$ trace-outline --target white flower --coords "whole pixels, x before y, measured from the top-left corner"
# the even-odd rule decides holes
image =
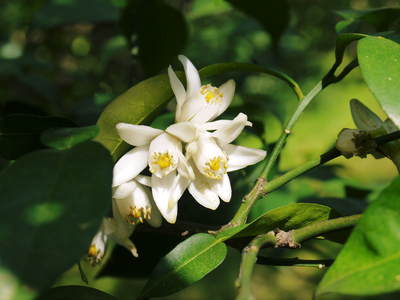
[[[229,178],[226,173],[237,170],[256,163],[265,158],[266,154],[264,150],[249,148],[230,144],[241,132],[245,126],[251,126],[245,114],[241,113],[232,120],[220,120],[201,124],[197,124],[190,122],[184,122],[171,125],[166,131],[187,143],[186,152],[187,159],[191,159],[195,177],[190,183],[188,189],[194,198],[202,205],[210,209],[216,209],[220,202],[219,198],[226,202],[230,201],[232,192]]]
[[[99,230],[93,238],[87,253],[88,257],[89,260],[92,265],[98,264],[104,256],[107,242],[108,240],[108,236],[105,232],[104,223],[103,221],[102,223]]]
[[[109,237],[109,238],[113,240],[118,244],[124,247],[131,252],[134,257],[138,257],[138,255],[136,247],[130,239],[130,237],[135,229],[135,225],[128,223],[123,217],[120,213],[120,211],[115,200],[113,198],[112,203],[113,218],[104,218],[103,222],[104,226],[104,231]]]
[[[138,182],[142,181],[147,182],[151,179],[146,176],[139,176],[135,179],[131,180],[118,186],[114,191],[113,196],[117,205],[120,215],[130,224],[143,223],[145,219],[152,227],[160,227],[162,222],[161,216],[152,198],[150,190]]]
[[[188,178],[193,178],[193,172],[187,162],[182,152],[182,145],[180,140],[164,131],[143,125],[136,125],[124,123],[119,123],[116,127],[119,134],[122,139],[135,147],[120,158],[114,167],[113,186],[115,187],[127,182],[134,178],[143,170],[148,166],[152,174],[151,183],[153,197],[156,204],[163,217],[170,223],[175,223],[177,215],[177,202],[186,188],[188,183]]]
[[[224,112],[231,103],[235,89],[235,83],[233,80],[229,80],[218,88],[209,84],[205,85],[201,85],[199,73],[189,59],[182,55],[177,56],[183,65],[185,71],[187,86],[186,91],[183,85],[174,72],[171,66],[168,69],[168,73],[172,89],[177,101],[176,118],[176,122],[181,122],[190,121],[196,123],[204,123],[214,119]]]
[[[94,237],[88,250],[88,258],[92,265],[99,263],[104,256],[107,242],[111,239],[118,244],[124,247],[131,252],[134,257],[138,257],[137,249],[133,243],[130,238],[136,226],[127,222],[121,214],[117,204],[113,198],[112,203],[113,218],[103,218],[102,223],[99,230]]]

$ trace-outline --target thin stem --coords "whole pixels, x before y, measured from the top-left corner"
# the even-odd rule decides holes
[[[317,167],[323,165],[323,164],[340,156],[342,154],[335,148],[334,148],[323,154],[317,159],[309,161],[300,166],[293,169],[271,181],[267,183],[264,187],[264,193],[268,193],[273,191],[287,183],[297,177]]]
[[[250,300],[254,299],[251,289],[251,283],[252,275],[257,259],[258,254],[262,246],[267,245],[274,245],[275,241],[275,236],[273,232],[268,232],[268,233],[255,237],[249,244],[248,246],[243,249],[242,253],[242,257],[239,276],[236,282],[236,285],[238,289],[238,294],[235,300]]]
[[[345,228],[351,227],[355,225],[361,217],[361,213],[357,215],[347,216],[323,221],[313,224],[304,227],[299,229],[293,230],[291,233],[292,239],[294,243],[300,243],[304,241],[320,235],[326,233]]]
[[[304,110],[315,97],[323,88],[322,81],[317,83],[317,84],[304,98],[299,104],[296,110],[290,119],[285,129],[282,133],[272,152],[268,161],[263,171],[262,172],[260,177],[267,179],[268,176],[283,147],[285,143],[286,139],[290,133],[295,123],[298,119]]]

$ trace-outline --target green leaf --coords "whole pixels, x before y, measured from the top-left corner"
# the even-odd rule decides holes
[[[1,263],[19,277],[22,282],[33,288],[39,289],[47,287],[55,280],[57,276],[77,262],[86,251],[91,239],[97,230],[102,218],[109,211],[111,195],[112,170],[113,164],[108,152],[100,144],[93,142],[86,142],[68,150],[44,150],[28,154],[18,160],[0,173],[0,192],[3,201],[0,202],[0,251]]]
[[[165,74],[152,77],[141,82],[131,88],[111,102],[104,110],[97,123],[100,130],[99,135],[95,138],[108,149],[115,160],[117,159],[128,150],[130,146],[121,140],[117,132],[115,127],[117,123],[122,122],[133,124],[139,124],[148,121],[170,100],[173,95],[169,82],[168,76]],[[208,66],[200,70],[200,74],[202,79],[231,72],[239,71],[263,73],[268,74],[284,81],[291,87],[299,99],[302,99],[303,94],[298,84],[291,78],[283,73],[251,64],[239,63],[222,63]],[[183,77],[182,71],[176,74],[181,78]]]
[[[400,45],[397,43],[382,37],[369,37],[360,41],[358,47],[358,58],[362,74],[368,86],[371,90],[386,113],[399,128],[400,125],[400,102],[399,98],[400,92]]]
[[[118,299],[108,294],[96,289],[90,287],[80,286],[61,286],[50,289],[38,297],[37,300],[49,300],[47,299],[56,300],[72,300],[70,299],[79,300],[116,300]]]
[[[180,11],[160,0],[155,0],[151,1],[145,0],[131,0],[128,5],[124,8],[121,19],[121,25],[129,43],[135,36],[138,48],[138,56],[147,75],[154,75],[166,67],[183,49],[187,39],[187,27],[185,19]]]
[[[367,131],[371,130],[375,130],[383,126],[383,121],[373,112],[366,106],[358,100],[357,99],[353,99],[350,101],[350,105],[352,117],[354,122],[359,129]]]
[[[283,33],[285,32],[289,25],[290,18],[289,9],[289,5],[287,0],[274,1],[256,0],[250,0],[246,1],[238,0],[228,0],[228,2],[251,17],[257,20],[263,27],[271,36],[274,47],[277,45]]]
[[[61,150],[70,148],[78,144],[92,139],[97,136],[99,131],[98,127],[95,125],[91,126],[76,128],[55,128],[49,129],[42,133],[41,138],[42,144],[46,145],[55,149]]]
[[[200,233],[192,236],[177,246],[161,260],[155,268],[142,292],[141,296],[152,297],[159,297],[168,295],[178,291],[201,279],[207,274],[216,268],[222,263],[226,256],[227,252],[226,246],[213,236],[205,233]]]
[[[250,223],[234,237],[241,237],[254,236],[265,233],[276,228],[284,230],[289,230],[302,227],[320,221],[329,219],[331,214],[331,208],[322,205],[309,203],[294,203],[270,210]]]
[[[397,177],[380,195],[367,209],[353,231],[348,241],[345,245],[335,261],[323,278],[318,287],[317,291],[317,295],[332,293],[366,296],[392,292],[400,290],[399,269],[400,271],[400,249],[399,245],[400,219],[400,203],[399,199],[400,189],[400,177]]]
[[[37,150],[44,147],[40,140],[40,134],[45,130],[49,128],[72,126],[72,122],[66,119],[55,117],[47,117],[32,115],[16,114],[14,115],[10,115],[0,119],[0,153],[5,159],[13,160],[29,152]]]

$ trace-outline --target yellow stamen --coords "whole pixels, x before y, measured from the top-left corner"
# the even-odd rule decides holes
[[[95,245],[93,244],[89,247],[88,252],[88,256],[91,257],[95,257],[97,256],[99,251]]]
[[[162,153],[161,153],[158,152],[153,154],[153,162],[151,162],[155,165],[157,165],[162,169],[164,169],[169,167],[174,164],[173,158],[168,152]]]
[[[211,178],[215,179],[219,179],[218,180],[222,178],[222,174],[226,173],[227,166],[228,168],[227,161],[222,157],[218,156],[211,159],[206,163],[206,167],[204,169],[205,174]],[[223,170],[219,170],[222,168],[223,166]]]
[[[145,219],[150,219],[151,217],[151,207],[134,207],[130,206],[130,211],[127,219],[128,223],[133,224],[140,223],[138,222],[143,223]]]
[[[203,96],[204,94],[204,98],[207,103],[219,103],[222,101],[223,95],[219,90],[218,88],[214,87],[209,84],[205,85],[203,85],[200,90],[200,92]]]

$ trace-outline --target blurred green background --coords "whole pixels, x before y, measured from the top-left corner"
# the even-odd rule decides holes
[[[137,82],[161,72],[171,63],[176,70],[181,69],[176,57],[176,53],[184,53],[199,68],[210,64],[222,62],[249,62],[282,71],[298,81],[305,92],[321,79],[333,63],[336,35],[335,24],[342,19],[336,11],[400,6],[398,1],[356,0],[323,1],[309,0],[271,1],[271,12],[261,6],[258,13],[268,21],[262,25],[252,13],[244,13],[236,1],[210,0],[129,1],[125,0],[14,0],[0,2],[0,117],[18,113],[61,116],[69,119],[79,126],[94,124],[105,105]],[[387,159],[368,159],[336,159],[326,167],[302,177],[257,203],[252,212],[254,217],[271,208],[298,201],[309,201],[329,204],[339,211],[349,204],[342,199],[350,199],[354,212],[360,211],[396,174],[395,166]],[[304,113],[295,127],[279,162],[279,172],[285,171],[319,155],[333,146],[338,132],[345,127],[354,128],[349,107],[349,100],[356,97],[383,118],[384,114],[363,81],[359,69],[355,69],[345,80],[329,87],[321,93]],[[231,117],[240,111],[247,113],[255,126],[244,133],[237,142],[247,146],[264,148],[272,145],[279,135],[283,125],[298,102],[291,90],[279,80],[265,75],[232,73],[215,79],[218,84],[231,76],[237,81],[237,91],[232,106],[224,116]],[[315,268],[287,267],[269,267],[258,265],[254,279],[254,288],[257,299],[310,299],[316,283],[325,271]],[[183,291],[165,299],[232,299],[235,293],[234,282],[237,275],[240,257],[238,251],[231,250],[228,258],[221,267],[201,281]],[[185,198],[180,206],[181,219],[218,224],[226,222],[237,206],[241,195],[251,186],[257,167],[233,176],[235,198],[231,204],[225,204],[216,212],[209,212]],[[133,299],[145,281],[132,278],[131,272],[118,272],[122,265],[117,265],[91,285],[123,299]],[[334,257],[341,245],[330,242],[310,242],[300,250],[285,252],[272,250],[268,255],[318,259]],[[0,276],[0,289],[12,298],[23,298],[29,291],[15,288],[20,284],[4,271]],[[72,269],[60,279],[59,284],[83,284],[76,269]],[[355,45],[346,51],[346,62],[355,56]],[[157,247],[157,242],[149,240],[143,249]],[[367,25],[359,29],[368,32],[373,30]],[[139,262],[131,268],[144,268]],[[141,243],[138,234],[137,243],[140,251]]]

